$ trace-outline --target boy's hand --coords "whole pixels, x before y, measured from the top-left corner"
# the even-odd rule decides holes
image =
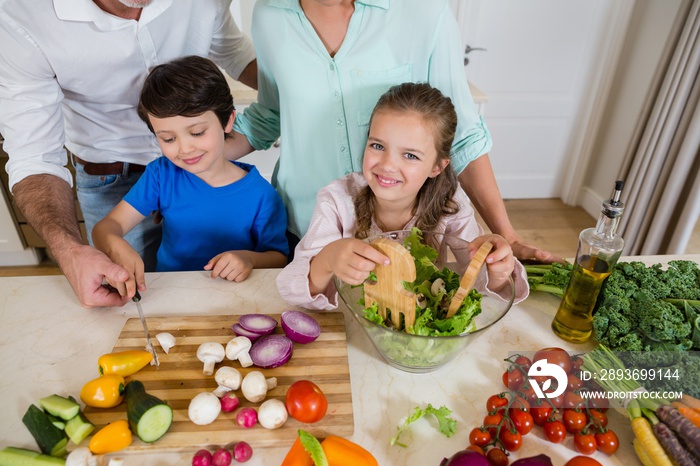
[[[247,257],[238,254],[234,251],[228,251],[217,255],[213,258],[204,266],[204,270],[211,270],[211,278],[221,277],[227,280],[237,282],[241,282],[246,279],[250,275],[253,268],[253,264]]]
[[[486,264],[489,280],[488,288],[494,291],[500,290],[508,281],[514,270],[515,264],[515,259],[510,244],[501,235],[492,234],[480,236],[471,241],[468,247],[470,254],[470,258],[472,258],[481,245],[487,241],[493,244],[494,247],[486,258]]]
[[[364,282],[368,278],[370,271],[374,270],[377,264],[389,265],[389,259],[376,249],[369,244],[358,239],[352,238],[345,238],[331,243],[325,247],[314,260],[321,258],[324,263],[324,268],[329,272],[333,274],[346,283],[353,285],[358,285]]]
[[[123,267],[129,274],[127,280],[123,281],[118,281],[107,276],[105,278],[108,283],[118,291],[121,296],[126,296],[132,299],[135,294],[136,290],[142,291],[146,290],[144,270],[144,262],[137,252],[124,240],[121,238],[110,245],[108,256],[113,262]]]

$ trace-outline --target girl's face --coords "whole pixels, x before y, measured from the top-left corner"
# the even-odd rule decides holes
[[[378,201],[385,201],[413,207],[418,192],[428,178],[436,177],[448,164],[450,160],[441,160],[438,164],[435,140],[432,127],[426,123],[419,113],[412,112],[380,111],[373,115],[363,162],[363,174]]]
[[[162,118],[158,118],[149,114],[149,119],[162,151],[167,158],[177,166],[204,179],[216,174],[217,171],[225,161],[223,154],[225,137],[224,132],[230,132],[232,127],[235,113],[231,115],[226,128],[222,129],[221,123],[213,111],[208,111],[201,115],[193,117],[178,116]]]

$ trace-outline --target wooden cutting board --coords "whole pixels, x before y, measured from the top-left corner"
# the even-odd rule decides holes
[[[291,418],[279,429],[269,430],[258,425],[248,429],[239,427],[235,422],[235,413],[221,413],[211,425],[199,426],[190,421],[187,413],[190,400],[200,392],[214,390],[217,386],[213,376],[204,376],[202,372],[203,364],[196,358],[196,350],[201,343],[213,340],[224,345],[235,336],[229,327],[238,320],[236,315],[149,317],[147,321],[160,361],[160,367],[148,366],[125,380],[137,379],[143,382],[147,392],[168,402],[174,411],[174,421],[168,433],[154,444],[142,443],[136,436],[128,451],[160,451],[193,450],[229,445],[238,441],[247,441],[254,448],[291,446],[297,436],[297,431],[300,427],[318,437],[324,437],[330,434],[341,436],[353,435],[354,425],[344,315],[339,312],[312,313],[321,326],[322,332],[318,340],[305,345],[294,343],[292,359],[283,366],[271,369],[259,369],[268,377],[277,377],[278,387],[267,393],[269,398],[284,400],[288,387],[297,380],[311,380],[324,392],[328,401],[328,412],[322,420],[313,424],[303,424]],[[126,322],[114,347],[114,351],[145,348],[146,341],[139,318],[131,318]],[[114,420],[126,419],[126,402],[112,409],[86,408],[85,415],[99,428]],[[176,346],[165,355],[154,337],[158,332],[169,332],[176,337]],[[255,367],[241,368],[238,362],[225,359],[214,368],[229,365],[236,368],[244,375]],[[249,403],[237,389],[241,407],[250,406],[257,407],[260,403]],[[281,314],[270,314],[279,323]],[[280,325],[274,333],[283,333]]]

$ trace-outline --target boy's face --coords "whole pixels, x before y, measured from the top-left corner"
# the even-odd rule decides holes
[[[230,132],[233,124],[234,113],[230,118],[226,128],[222,128],[219,120],[213,111],[208,111],[201,115],[193,117],[173,116],[175,117],[158,118],[149,114],[149,119],[163,153],[169,160],[177,166],[204,179],[216,172],[226,161],[223,154],[224,148],[225,132]]]
[[[447,164],[446,160],[438,164],[433,128],[425,123],[423,117],[413,112],[399,112],[386,110],[377,112],[373,115],[363,161],[363,174],[375,196],[380,202],[385,201],[412,206],[420,189],[428,178],[437,176]]]

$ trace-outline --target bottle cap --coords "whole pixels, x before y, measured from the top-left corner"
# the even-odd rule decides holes
[[[624,210],[624,203],[620,201],[621,193],[624,186],[624,181],[618,179],[615,183],[614,189],[610,199],[603,202],[602,207],[602,213],[609,218],[613,218],[621,216]]]

